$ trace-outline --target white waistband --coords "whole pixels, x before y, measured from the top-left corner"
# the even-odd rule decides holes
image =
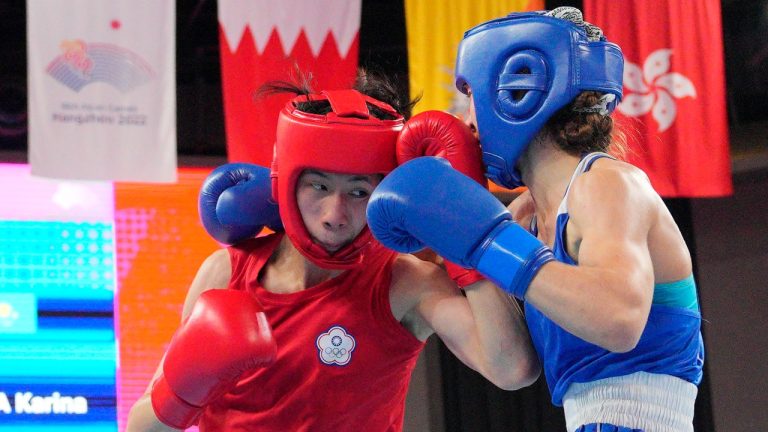
[[[568,431],[574,431],[582,425],[593,423],[604,423],[638,429],[648,432],[693,432],[692,422],[694,411],[694,405],[698,389],[694,384],[673,376],[640,372],[628,375],[609,378],[586,383],[574,383],[570,385],[563,399],[563,404]]]

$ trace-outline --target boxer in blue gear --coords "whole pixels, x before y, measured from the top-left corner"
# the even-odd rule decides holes
[[[608,154],[616,148],[610,114],[621,99],[623,60],[619,47],[606,41],[599,28],[585,22],[575,8],[559,8],[550,12],[514,14],[479,25],[467,32],[459,48],[456,71],[456,86],[470,97],[468,123],[478,131],[488,177],[505,187],[528,185],[528,190],[512,202],[508,212],[483,189],[436,158],[415,159],[394,170],[375,190],[368,204],[369,225],[375,236],[389,247],[409,252],[425,246],[457,264],[476,269],[511,294],[525,301],[527,325],[542,363],[554,404],[564,406],[568,432],[605,430],[620,431],[692,431],[694,404],[702,374],[704,351],[700,330],[701,319],[689,251],[670,213],[641,170]]]

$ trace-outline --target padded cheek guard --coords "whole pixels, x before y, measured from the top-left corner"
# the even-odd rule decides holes
[[[618,45],[605,41],[589,41],[583,28],[569,21],[532,12],[511,14],[507,17],[487,22],[467,31],[459,47],[456,68],[456,88],[465,93],[472,92],[478,130],[488,177],[496,183],[509,188],[519,187],[523,184],[516,166],[518,159],[534,137],[554,113],[569,103],[582,91],[594,91],[616,95],[607,109],[610,113],[622,98],[623,56]]]
[[[296,188],[300,175],[307,169],[343,174],[387,174],[396,167],[395,143],[404,123],[403,117],[390,106],[354,90],[338,90],[294,98],[281,111],[277,125],[275,151],[272,167],[272,186],[274,199],[278,202],[280,214],[286,233],[300,252],[314,263],[325,268],[345,269],[353,267],[362,261],[364,251],[373,239],[367,225],[351,243],[332,254],[313,241],[303,222],[296,199]],[[307,113],[299,110],[296,105],[303,102],[327,100],[331,106],[331,112],[324,115]],[[370,114],[367,103],[393,116],[394,120],[380,120]]]

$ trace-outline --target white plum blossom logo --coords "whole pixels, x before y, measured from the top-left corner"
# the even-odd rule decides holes
[[[347,365],[351,359],[351,355],[356,345],[355,340],[352,336],[347,333],[345,329],[339,326],[333,326],[326,332],[319,335],[316,340],[316,345],[319,351],[320,360],[324,363],[330,365]]]
[[[637,65],[626,61],[623,77],[625,88],[633,92],[625,95],[618,109],[622,114],[632,117],[638,117],[651,111],[653,117],[659,125],[659,133],[667,130],[675,120],[677,112],[677,107],[674,99],[689,97],[696,98],[696,89],[690,80],[682,74],[669,71],[672,49],[659,49],[650,54],[644,62],[642,69]]]

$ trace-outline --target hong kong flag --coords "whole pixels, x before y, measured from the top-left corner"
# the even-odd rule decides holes
[[[349,88],[354,82],[358,60],[359,32],[361,12],[361,0],[218,0],[218,8],[223,94],[228,157],[230,161],[249,162],[269,167],[271,161],[278,113],[290,96],[273,96],[256,99],[256,92],[263,83],[274,80],[292,81],[298,69],[311,78],[313,90]]]
[[[722,196],[732,193],[726,106],[720,0],[701,0],[693,2],[683,2],[676,0],[624,0],[620,1],[584,0],[584,11],[587,20],[601,27],[608,39],[620,45],[625,57],[624,98],[617,110],[618,119],[629,145],[628,160],[644,170],[659,193],[667,197],[689,197]]]

